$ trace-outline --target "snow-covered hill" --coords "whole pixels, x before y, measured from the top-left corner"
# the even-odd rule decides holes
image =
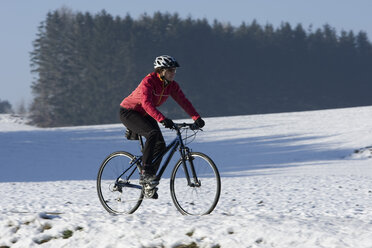
[[[28,123],[29,121],[27,117],[15,114],[0,114],[0,132],[18,131],[23,130],[21,131],[28,130],[34,130],[38,128],[29,125]]]
[[[146,200],[134,215],[120,216],[111,216],[100,206],[95,187],[95,179],[99,165],[108,153],[118,150],[125,150],[138,154],[138,143],[123,139],[124,127],[120,124],[95,126],[40,129],[16,121],[8,116],[0,115],[0,204],[1,208],[0,223],[0,247],[203,247],[372,247],[372,161],[369,147],[372,143],[372,107],[355,108],[279,114],[207,118],[205,129],[190,146],[196,151],[201,151],[210,155],[219,167],[222,177],[222,192],[219,204],[211,215],[200,217],[181,216],[173,205],[169,192],[169,178],[161,181],[158,200]],[[165,137],[168,142],[175,135],[172,131],[164,130]]]

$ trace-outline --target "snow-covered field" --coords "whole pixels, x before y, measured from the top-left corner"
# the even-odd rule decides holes
[[[289,113],[213,118],[207,118],[205,129],[190,146],[195,151],[200,151],[209,155],[219,167],[222,178],[221,198],[214,212],[206,217],[182,216],[173,205],[169,191],[169,179],[163,179],[160,184],[158,200],[145,200],[133,215],[110,216],[100,204],[96,193],[95,178],[100,164],[107,154],[117,150],[125,150],[138,154],[138,143],[123,139],[124,129],[121,124],[98,126],[41,129],[29,126],[18,118],[7,115],[0,115],[0,247],[206,247],[372,247],[372,151],[366,147],[372,146],[372,107]],[[172,131],[164,130],[164,134],[168,142],[175,135]]]

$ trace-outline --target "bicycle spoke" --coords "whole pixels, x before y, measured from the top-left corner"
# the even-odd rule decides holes
[[[201,215],[208,214],[213,211],[218,201],[220,193],[220,179],[218,171],[213,162],[206,155],[199,153],[192,153],[193,163],[198,180],[197,182],[194,182],[193,176],[190,169],[190,163],[187,163],[188,174],[190,175],[190,184],[188,184],[185,171],[182,162],[179,161],[173,171],[171,178],[171,192],[173,201],[180,212],[184,214],[195,215]]]
[[[133,161],[133,155],[125,152],[118,152],[110,155],[102,164],[99,171],[97,179],[97,190],[99,198],[103,206],[108,212],[116,214],[127,213],[129,214],[134,212],[140,205],[143,199],[142,188],[139,184],[139,174],[136,165],[131,166],[131,161]]]

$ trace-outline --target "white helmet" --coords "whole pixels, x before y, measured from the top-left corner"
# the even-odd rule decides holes
[[[160,68],[165,68],[180,67],[179,63],[176,60],[176,59],[170,56],[166,55],[164,55],[156,57],[154,64],[154,67],[155,69]]]

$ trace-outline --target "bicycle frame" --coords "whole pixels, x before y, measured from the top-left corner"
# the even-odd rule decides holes
[[[193,163],[191,159],[189,159],[190,163],[191,170],[192,176],[194,180],[194,183],[191,182],[189,171],[186,165],[186,159],[189,157],[188,154],[190,152],[189,148],[184,145],[182,138],[181,131],[181,127],[187,126],[187,124],[175,124],[175,128],[177,135],[175,139],[167,145],[165,150],[160,153],[155,159],[154,157],[153,163],[155,163],[162,159],[167,153],[169,153],[166,159],[158,172],[157,177],[160,179],[177,149],[179,148],[181,160],[182,160],[182,164],[188,184],[188,186],[195,187],[200,186],[200,182],[197,177],[195,169]],[[118,183],[119,178],[129,170],[136,164],[141,164],[142,156],[135,156],[135,159],[131,163],[130,167],[126,170],[118,177],[117,181]],[[144,147],[142,136],[139,135],[139,140],[142,151]],[[135,172],[136,168],[135,167],[129,177]]]
[[[157,193],[158,189],[155,184],[160,180],[169,164],[172,163],[170,177],[164,182],[169,182],[171,199],[179,212],[185,215],[205,215],[211,213],[218,203],[221,192],[221,179],[217,167],[210,157],[204,153],[191,151],[187,146],[193,139],[200,128],[194,124],[179,123],[175,123],[172,135],[174,139],[169,142],[159,154],[153,157],[152,161],[158,165],[162,161],[161,167],[155,178],[152,176],[154,183],[148,182],[147,178],[141,175],[143,160],[143,156],[141,152],[136,155],[126,151],[117,151],[110,154],[104,159],[99,168],[97,178],[97,191],[100,202],[107,211],[112,214],[132,214],[139,208],[144,199],[158,199]],[[143,150],[145,140],[141,136],[138,141]],[[177,150],[180,154],[180,159],[178,156],[172,159]]]

